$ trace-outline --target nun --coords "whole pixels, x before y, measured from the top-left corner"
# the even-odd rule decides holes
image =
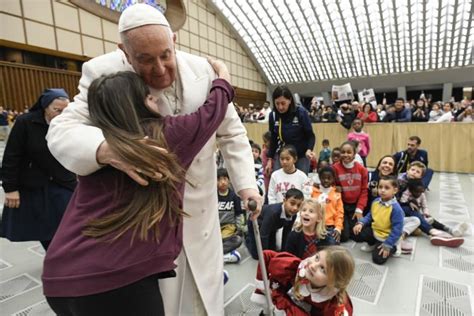
[[[76,186],[76,175],[67,170],[53,157],[48,148],[45,137],[47,133],[50,122],[67,107],[69,100],[68,94],[62,89],[46,89],[32,107],[28,113],[18,117],[12,129],[6,145],[2,163],[0,176],[5,194],[4,210],[3,210],[0,236],[13,241],[39,241],[46,251],[56,231],[68,203]]]

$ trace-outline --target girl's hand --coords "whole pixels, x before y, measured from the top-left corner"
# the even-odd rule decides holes
[[[390,249],[382,244],[377,248],[381,249],[379,251],[379,255],[382,255],[383,258],[387,258],[390,254]]]
[[[358,223],[354,226],[353,231],[353,233],[356,235],[358,235],[361,231],[363,227],[364,226],[360,223]]]
[[[272,160],[270,159],[268,159],[267,164],[265,168],[265,174],[268,176],[270,176],[272,172]]]
[[[333,232],[332,237],[333,235],[333,237],[336,241],[337,242],[339,243],[340,241],[340,237],[341,235],[339,231],[335,229]]]
[[[4,201],[5,206],[9,207],[10,208],[19,208],[20,204],[20,196],[19,191],[15,191],[11,192],[5,193],[5,203]]]
[[[207,57],[207,59],[209,63],[213,68],[216,73],[217,73],[218,77],[227,81],[228,81],[230,84],[231,80],[230,74],[227,67],[223,61],[211,58],[212,57]]]

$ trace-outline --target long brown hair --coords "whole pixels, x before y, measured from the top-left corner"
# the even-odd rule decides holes
[[[327,286],[331,288],[337,288],[338,290],[336,296],[339,304],[344,304],[347,294],[347,289],[354,274],[355,268],[355,262],[350,252],[345,248],[341,246],[330,246],[320,250],[326,252],[326,268],[328,280]],[[300,292],[301,283],[303,279],[297,274],[295,278],[294,287],[294,292],[296,297],[301,300],[303,297]]]
[[[153,174],[154,170],[158,170],[162,174],[162,178],[158,180],[147,178],[149,185],[141,186],[131,180],[134,191],[130,203],[121,209],[103,217],[91,220],[83,231],[84,235],[96,238],[108,237],[114,233],[113,241],[132,229],[132,242],[137,232],[141,240],[147,240],[150,229],[156,242],[159,242],[159,223],[165,216],[169,217],[170,225],[176,225],[185,213],[181,208],[179,201],[178,185],[184,181],[184,170],[178,163],[177,157],[171,152],[165,152],[155,149],[149,146],[168,148],[163,132],[163,121],[160,115],[150,111],[145,104],[145,100],[149,94],[149,89],[138,75],[132,72],[121,72],[98,78],[91,83],[88,93],[88,101],[91,124],[101,129],[108,144],[120,160],[140,169],[142,174]],[[150,137],[144,141],[145,135]]]

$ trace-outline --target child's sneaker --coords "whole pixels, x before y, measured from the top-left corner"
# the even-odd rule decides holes
[[[431,231],[429,232],[432,237],[451,238],[454,237],[450,234],[441,230],[435,229],[434,228],[430,230]]]
[[[234,250],[224,255],[224,263],[237,263],[241,260],[241,256],[239,252],[236,250]]]
[[[372,252],[375,248],[375,243],[374,245],[370,245],[367,243],[363,243],[365,244],[361,246],[360,250],[364,252]]]
[[[400,243],[401,249],[401,253],[404,254],[411,254],[413,251],[413,244],[406,240],[404,240]]]
[[[451,230],[452,235],[455,237],[460,237],[464,236],[466,232],[469,228],[469,224],[465,222],[458,224],[453,228]]]
[[[224,286],[229,280],[229,273],[225,270],[223,270],[224,278]]]
[[[455,248],[460,246],[464,243],[464,239],[459,237],[446,237],[438,236],[434,236],[430,238],[431,242],[431,244],[438,246],[443,246]]]

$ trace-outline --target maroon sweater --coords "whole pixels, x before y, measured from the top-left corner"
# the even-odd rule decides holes
[[[151,275],[172,270],[176,267],[174,261],[182,249],[182,223],[172,226],[166,215],[159,224],[160,236],[159,243],[155,242],[151,232],[147,242],[136,237],[131,244],[131,230],[115,241],[102,241],[82,235],[82,231],[87,223],[92,219],[106,216],[129,203],[133,196],[134,188],[139,186],[125,174],[109,166],[90,175],[79,178],[79,183],[45,257],[42,279],[45,297],[75,297],[99,293],[125,286]],[[215,79],[210,94],[205,104],[192,114],[164,118],[164,134],[170,150],[176,154],[181,165],[186,169],[190,166],[194,158],[214,133],[224,119],[228,104],[234,96],[234,91],[231,85],[222,79]],[[179,186],[181,197],[184,192],[184,183]]]
[[[357,162],[354,162],[354,166],[347,170],[341,162],[336,162],[332,167],[336,174],[336,185],[342,187],[342,199],[345,204],[356,204],[356,207],[360,209],[360,210],[364,210],[366,206],[368,198],[368,173],[366,169],[361,165]]]

